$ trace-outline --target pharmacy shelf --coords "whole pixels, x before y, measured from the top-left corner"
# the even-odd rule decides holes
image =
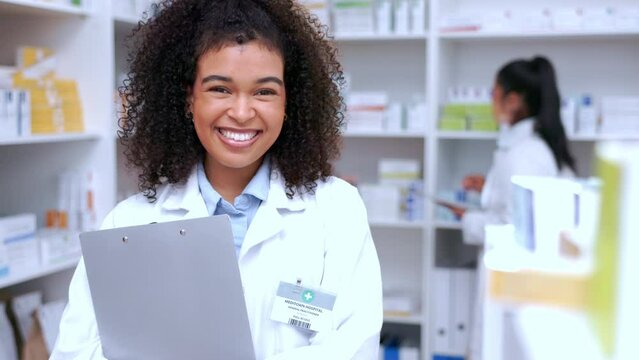
[[[376,228],[382,228],[405,229],[424,229],[425,225],[423,221],[412,221],[390,220],[391,221],[385,220],[370,220],[369,223],[370,226]]]
[[[85,9],[80,7],[41,0],[0,0],[0,13],[6,15],[12,14],[14,15],[18,14],[29,15],[59,15],[68,16],[87,15],[88,11]]]
[[[71,269],[76,267],[79,261],[79,258],[75,258],[58,264],[48,266],[44,266],[34,270],[35,271],[14,275],[10,275],[5,278],[0,278],[0,289],[42,277],[63,271]]]
[[[70,133],[66,134],[44,135],[34,135],[26,137],[20,137],[8,139],[0,139],[0,146],[7,145],[20,145],[27,144],[50,143],[70,142],[81,141],[98,140],[101,136],[97,134],[89,133],[81,133],[73,134]]]
[[[428,33],[414,34],[378,34],[373,33],[369,34],[338,34],[333,37],[334,40],[338,42],[366,42],[389,41],[425,41],[428,37]]]
[[[496,132],[491,132],[469,131],[438,131],[435,136],[440,139],[448,139],[471,140],[492,140],[497,139],[498,133]]]
[[[387,323],[399,324],[414,325],[421,325],[422,320],[422,316],[419,314],[414,314],[416,315],[406,316],[391,316],[385,315],[384,318],[384,322]]]
[[[604,38],[602,39],[623,38],[632,38],[639,37],[639,29],[626,30],[624,29],[611,29],[609,30],[573,30],[551,31],[532,31],[510,32],[477,31],[473,32],[467,31],[462,32],[440,33],[439,38],[446,40],[510,40],[514,39],[523,40],[527,39],[534,40],[566,40],[589,39]]]
[[[435,223],[435,227],[436,229],[455,230],[461,230],[462,226],[460,222],[455,221],[451,221],[437,220]]]
[[[349,138],[419,138],[423,139],[426,135],[422,132],[396,131],[370,131],[348,130],[344,132],[343,136]]]
[[[436,136],[440,139],[477,140],[493,140],[498,138],[498,132],[483,132],[461,131],[439,131]],[[578,142],[592,142],[613,140],[622,141],[631,140],[635,141],[639,140],[639,134],[604,134],[584,135],[577,134],[568,136],[568,140]]]
[[[620,141],[625,141],[629,140],[631,141],[635,141],[639,140],[639,134],[605,134],[585,135],[581,135],[577,134],[575,135],[570,135],[569,140],[573,141],[588,142],[607,141],[611,140]]]
[[[140,18],[132,14],[130,15],[113,15],[113,20],[116,25],[119,24],[133,26],[131,25],[136,25],[140,19]]]

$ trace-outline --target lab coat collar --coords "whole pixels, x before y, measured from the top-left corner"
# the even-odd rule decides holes
[[[188,212],[195,210],[202,210],[200,205],[204,205],[204,212],[201,216],[206,216],[207,212],[204,202],[199,190],[197,175],[197,166],[194,166],[185,184],[171,184],[166,189],[167,195],[161,194],[158,198],[162,205],[163,209],[171,211],[180,210],[184,210]],[[284,209],[290,211],[300,211],[305,209],[306,205],[306,200],[304,195],[297,194],[291,199],[287,198],[285,180],[280,172],[273,168],[270,177],[270,184],[267,200],[261,205],[273,207],[275,209]]]
[[[526,139],[534,136],[535,132],[534,125],[535,127],[535,119],[531,117],[521,120],[512,126],[504,125],[501,127],[497,143],[499,149],[506,150]]]
[[[249,227],[240,251],[239,257],[239,261],[243,260],[247,252],[253,247],[271,238],[281,232],[284,228],[284,223],[281,211],[296,212],[305,210],[306,206],[306,200],[304,196],[296,194],[291,200],[286,195],[286,188],[284,178],[280,172],[272,169],[271,173],[269,193],[267,198],[258,209],[253,221]]]
[[[183,210],[187,212],[187,217],[204,217],[208,215],[207,209],[199,190],[197,175],[197,166],[194,166],[186,182],[182,184],[171,184],[165,188],[166,194],[164,200],[160,199],[163,209],[169,211],[174,211]]]

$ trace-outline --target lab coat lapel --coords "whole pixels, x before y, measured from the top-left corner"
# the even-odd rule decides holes
[[[284,229],[284,221],[282,212],[301,211],[305,210],[305,203],[304,199],[297,195],[292,199],[287,198],[285,190],[285,185],[282,175],[276,170],[272,172],[268,196],[258,209],[249,227],[240,252],[240,259],[253,247],[261,243],[278,235]]]
[[[197,169],[195,166],[185,184],[174,184],[166,189],[168,193],[164,196],[164,200],[160,199],[163,209],[170,212],[182,212],[184,220],[193,218],[206,217],[209,215],[204,200],[200,194],[197,176]]]

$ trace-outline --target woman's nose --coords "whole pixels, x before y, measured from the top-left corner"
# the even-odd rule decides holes
[[[245,122],[255,117],[256,113],[251,100],[253,100],[248,96],[237,96],[228,112],[229,116],[241,123]]]

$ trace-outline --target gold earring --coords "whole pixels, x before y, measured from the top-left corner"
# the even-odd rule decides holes
[[[285,113],[283,121],[286,122],[288,118],[286,114]]]

